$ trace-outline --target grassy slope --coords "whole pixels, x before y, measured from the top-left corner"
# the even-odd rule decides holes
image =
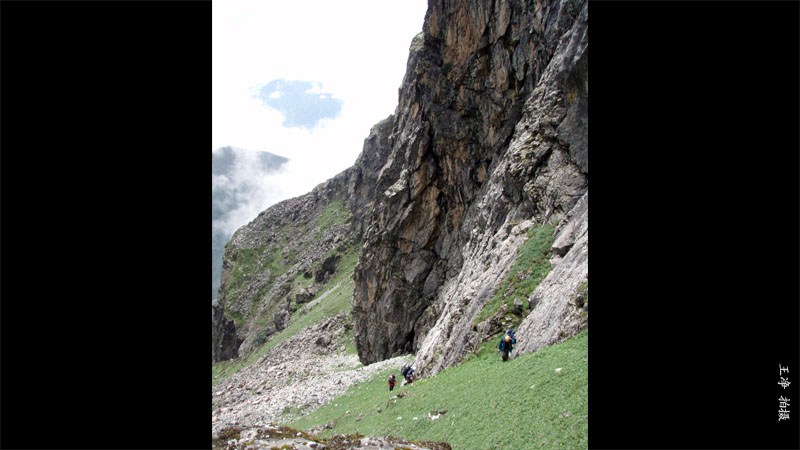
[[[387,392],[386,379],[391,372],[399,376],[399,368],[378,374],[371,380],[353,387],[343,396],[311,414],[292,423],[293,428],[306,428],[335,421],[336,427],[322,434],[329,437],[334,433],[359,433],[367,435],[393,435],[412,440],[448,441],[457,449],[524,448],[587,448],[588,430],[588,329],[566,342],[502,363],[496,352],[496,339],[484,343],[475,355],[468,356],[462,364],[445,370],[435,377]],[[294,313],[291,325],[246,357],[213,365],[212,385],[253,363],[267,352],[305,327],[349,309],[353,288],[352,276],[360,248],[355,246],[344,253],[337,272],[316,297],[331,291],[326,298],[305,314]],[[517,260],[495,296],[487,304],[480,318],[490,317],[504,301],[510,306],[516,296],[527,297],[549,270],[549,249],[552,242],[553,227],[538,227],[529,231],[529,238],[518,252]],[[428,411],[449,410],[436,421],[428,420]],[[307,285],[312,282],[299,276],[294,280],[295,288]],[[393,395],[403,391],[407,396],[387,405]],[[355,346],[349,341],[347,353],[355,353]],[[514,287],[513,294],[505,298],[501,294]],[[559,374],[554,371],[557,367],[564,368]],[[364,418],[355,422],[361,412]]]
[[[316,297],[318,297],[330,291],[330,295],[302,316],[297,311],[292,317],[293,322],[286,328],[275,335],[267,342],[246,356],[227,361],[212,364],[212,386],[233,374],[251,365],[275,346],[288,339],[302,329],[316,323],[325,318],[331,317],[343,311],[349,311],[354,285],[352,278],[360,250],[360,246],[354,245],[343,254],[337,272],[326,284]],[[302,278],[302,273],[297,277]]]
[[[505,278],[501,283],[495,294],[487,303],[473,322],[477,324],[492,316],[501,306],[505,302],[511,311],[515,299],[519,298],[523,304],[522,318],[530,311],[527,300],[529,296],[550,271],[550,249],[554,240],[554,227],[550,225],[540,225],[529,230],[527,234],[528,238],[518,250],[514,264],[509,270]],[[503,295],[513,287],[513,291],[507,297]]]
[[[346,394],[308,416],[293,422],[291,426],[302,429],[336,420],[336,427],[323,433],[360,433],[366,435],[392,435],[411,440],[448,441],[456,449],[527,448],[588,448],[588,329],[565,342],[547,347],[532,354],[527,354],[503,363],[497,353],[495,340],[483,344],[476,355],[457,366],[449,368],[435,376],[389,392],[385,381],[392,372],[399,378],[399,368],[379,374],[371,380],[352,387]],[[428,419],[428,413],[435,410],[449,410],[434,422]],[[397,392],[405,392],[406,396],[386,405]],[[355,421],[361,412],[364,416],[360,422]]]

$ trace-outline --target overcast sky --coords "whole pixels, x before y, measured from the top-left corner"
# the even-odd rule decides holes
[[[256,214],[276,201],[304,194],[315,186],[352,165],[360,152],[371,126],[393,113],[398,101],[398,90],[405,72],[409,47],[413,37],[422,30],[427,0],[268,1],[264,0],[225,0],[212,2],[212,150],[225,146],[271,152],[291,159],[282,173],[259,181],[270,195],[251,207]]]

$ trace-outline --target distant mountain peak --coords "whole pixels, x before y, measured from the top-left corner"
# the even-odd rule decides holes
[[[230,173],[237,159],[249,155],[253,155],[259,164],[261,169],[265,171],[272,171],[277,169],[290,159],[267,151],[250,150],[228,145],[212,150],[212,175],[225,175]]]
[[[231,146],[224,146],[212,150],[212,180],[218,178],[225,182],[219,183],[212,183],[212,223],[225,222],[239,209],[246,206],[252,199],[252,194],[260,192],[258,182],[242,174],[241,167],[252,169],[248,176],[256,175],[265,176],[277,171],[287,162],[288,158],[264,151],[254,151]],[[212,299],[215,299],[219,287],[223,253],[225,244],[233,233],[224,226],[214,226],[212,233]]]

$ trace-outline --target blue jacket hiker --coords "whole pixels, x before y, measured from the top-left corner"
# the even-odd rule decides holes
[[[401,370],[401,374],[404,376],[405,380],[405,384],[409,384],[413,382],[414,376],[414,367],[409,365],[404,365],[402,369]]]
[[[498,346],[499,351],[502,352],[502,360],[507,361],[510,353],[513,349],[513,345],[517,342],[514,337],[514,330],[509,329],[503,337],[500,342]]]

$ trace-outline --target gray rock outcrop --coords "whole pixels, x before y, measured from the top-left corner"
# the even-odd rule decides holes
[[[332,255],[324,260],[320,269],[316,272],[315,277],[315,281],[320,282],[326,280],[329,275],[335,273],[340,256],[338,255]]]
[[[300,289],[295,295],[295,302],[299,305],[307,302],[313,299],[317,294],[318,290],[312,286],[313,287],[308,287]]]
[[[224,309],[218,305],[212,305],[212,363],[233,358],[238,356],[238,349],[241,342],[236,335],[234,322],[227,319],[224,315]]]
[[[283,330],[287,325],[288,320],[290,315],[288,310],[280,309],[274,313],[273,318],[276,330],[279,331]]]

